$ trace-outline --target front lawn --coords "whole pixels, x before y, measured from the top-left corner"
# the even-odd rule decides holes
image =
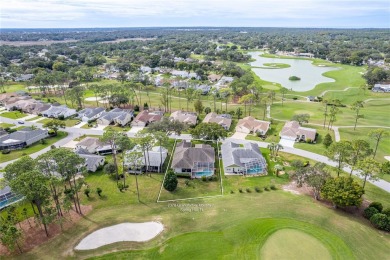
[[[323,127],[317,126],[308,125],[304,125],[304,127],[312,128],[317,130],[318,135],[315,144],[313,143],[307,143],[303,142],[295,143],[294,147],[300,149],[323,155],[326,155],[326,151],[327,151],[326,147],[323,145],[323,141],[325,137],[325,136],[328,132],[331,136],[334,143],[335,142],[334,131],[332,130],[327,130],[327,128],[323,129]]]
[[[13,119],[17,119],[22,118],[27,116],[27,114],[25,114],[19,111],[10,111],[8,112],[2,113],[0,116],[3,117]]]
[[[49,137],[45,139],[45,143],[43,145],[40,141],[36,143],[31,145],[30,147],[18,150],[13,150],[8,154],[1,154],[0,159],[0,163],[12,160],[17,159],[23,156],[32,154],[52,145],[53,144],[58,141],[66,137],[68,133],[59,131],[58,132],[57,136],[53,137]]]

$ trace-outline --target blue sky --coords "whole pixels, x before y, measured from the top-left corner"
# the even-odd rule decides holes
[[[0,28],[54,28],[109,27],[141,27],[164,26],[232,26],[267,27],[324,27],[347,28],[390,28],[390,0],[2,0],[0,12]]]

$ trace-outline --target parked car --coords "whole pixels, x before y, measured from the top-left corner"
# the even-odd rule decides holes
[[[26,122],[22,121],[18,121],[18,124],[24,124]]]

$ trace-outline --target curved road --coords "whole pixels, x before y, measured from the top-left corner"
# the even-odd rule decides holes
[[[307,151],[295,148],[288,147],[284,147],[283,152],[297,155],[303,157],[308,158],[315,161],[321,162],[333,167],[337,167],[337,164],[329,159],[328,157]],[[57,147],[65,144],[73,139],[85,134],[88,135],[102,135],[104,130],[87,129],[67,127],[63,131],[68,132],[68,136],[65,138],[60,140],[53,145],[57,146]],[[372,184],[390,193],[390,183],[386,181],[382,180],[375,181],[367,180]],[[227,138],[226,141],[231,141],[242,144],[249,142],[256,143],[263,148],[267,148],[269,143],[265,142],[253,141],[230,138]],[[173,135],[169,136],[172,138],[179,139],[192,139],[191,135],[187,134],[182,134],[181,136]],[[5,118],[0,116],[0,122],[16,124],[18,120],[11,119]],[[50,147],[46,148],[30,155],[33,159],[44,153],[50,149]],[[29,126],[34,125],[38,127],[42,127],[42,124],[31,122],[26,121],[24,125]],[[0,169],[11,163],[17,159],[16,157],[15,160],[5,162],[0,164]],[[347,166],[342,169],[347,172],[350,172],[351,168]],[[134,137],[134,135],[127,133],[129,137]],[[358,176],[357,171],[354,171],[354,175]],[[2,176],[0,173],[0,179]]]

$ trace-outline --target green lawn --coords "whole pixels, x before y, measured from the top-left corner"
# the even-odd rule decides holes
[[[14,150],[12,151],[8,154],[2,154],[0,157],[0,163],[16,159],[25,155],[29,155],[33,153],[37,152],[53,144],[61,139],[66,137],[68,133],[59,131],[57,136],[53,137],[48,137],[50,138],[45,139],[45,144],[40,144],[42,143],[38,142],[30,146],[30,147],[19,150]]]
[[[18,111],[9,111],[11,112],[7,112],[0,114],[1,118],[2,117],[13,119],[17,119],[22,118],[27,116],[28,115]]]
[[[4,123],[0,123],[0,128],[4,128],[3,129],[5,128],[12,127],[16,126],[14,124]]]
[[[33,121],[43,117],[39,116],[37,116],[26,120],[27,121]]]
[[[266,67],[262,67],[260,68],[271,69],[278,69],[287,68],[291,67],[291,65],[282,63],[264,63],[263,65]]]
[[[365,140],[370,143],[371,148],[375,150],[376,141],[368,136],[368,133],[372,130],[378,129],[376,128],[358,128],[354,131],[353,128],[340,128],[339,130],[341,139],[344,140],[350,140],[360,139]],[[388,137],[384,137],[386,138],[383,138],[378,147],[377,152],[375,159],[379,161],[380,162],[384,162],[387,160],[383,157],[386,156],[390,156],[390,138]],[[387,130],[390,132],[390,129]]]
[[[65,122],[66,127],[71,127],[75,125],[75,124],[81,120],[78,119],[66,119],[62,121]],[[55,119],[53,118],[47,118],[40,120],[39,123],[44,124],[45,124]]]
[[[324,107],[321,103],[313,102],[285,102],[283,106],[278,103],[271,106],[271,117],[274,118],[284,120],[291,120],[294,114],[303,114],[305,113],[310,115],[309,123],[323,124],[324,117],[323,112]],[[390,107],[390,100],[381,100],[379,101],[367,103],[363,109],[359,112],[365,116],[358,120],[358,126],[368,126],[372,125],[375,126],[379,125],[386,126],[390,126],[390,123],[388,111]],[[355,121],[355,113],[350,107],[340,107],[340,113],[336,117],[335,126],[353,126]]]

